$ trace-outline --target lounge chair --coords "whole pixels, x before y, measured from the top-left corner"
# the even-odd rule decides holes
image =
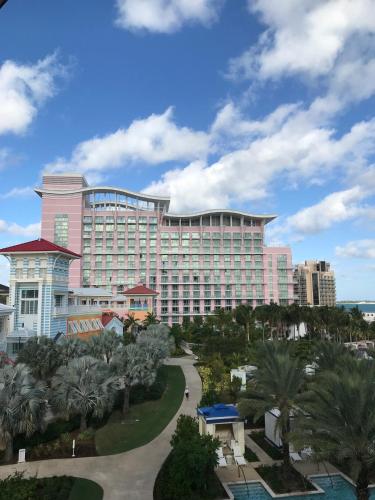
[[[245,456],[240,455],[238,456],[234,456],[235,463],[238,465],[246,465],[247,463],[244,457]]]
[[[235,445],[233,449],[234,455],[234,459],[236,464],[239,465],[246,465],[247,463],[243,455],[242,454],[240,449],[238,445]]]
[[[224,456],[223,451],[221,447],[219,447],[216,451],[218,459],[218,463],[219,467],[225,467],[227,466],[227,462]]]
[[[291,452],[290,454],[290,458],[293,463],[302,461],[302,457],[298,454],[300,453],[295,452]]]

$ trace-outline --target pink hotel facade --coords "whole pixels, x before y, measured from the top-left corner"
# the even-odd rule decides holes
[[[267,247],[264,243],[264,226],[274,219],[276,215],[255,215],[233,210],[212,210],[189,214],[172,214],[168,212],[170,199],[166,197],[157,197],[113,187],[90,187],[81,174],[52,174],[43,176],[43,187],[35,190],[42,199],[42,237],[82,255],[82,259],[74,262],[70,270],[70,286],[75,288],[82,287],[100,287],[111,291],[114,297],[121,296],[122,292],[140,282],[158,292],[156,303],[156,312],[161,321],[171,323],[182,322],[184,317],[206,315],[220,307],[231,309],[241,303],[248,303],[254,306],[273,301],[282,304],[293,303],[293,275],[291,251],[288,247]]]

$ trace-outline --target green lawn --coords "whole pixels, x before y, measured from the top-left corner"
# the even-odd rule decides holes
[[[180,406],[183,398],[185,384],[185,380],[182,369],[178,366],[163,366],[162,369],[167,373],[167,387],[163,395],[159,400],[146,402],[131,406],[127,417],[123,418],[120,411],[115,411],[108,420],[107,424],[97,431],[95,437],[95,443],[98,455],[109,455],[124,452],[148,443],[161,433],[176,413]]]
[[[68,500],[102,500],[103,496],[103,489],[96,483],[92,481],[85,479],[81,478],[77,478],[75,481]]]

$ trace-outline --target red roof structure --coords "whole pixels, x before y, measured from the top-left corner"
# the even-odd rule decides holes
[[[31,252],[40,253],[46,252],[53,253],[60,253],[76,258],[80,258],[80,255],[65,248],[55,244],[47,240],[41,238],[39,239],[0,249],[0,253],[5,255],[15,253],[33,253]]]
[[[140,295],[150,296],[154,295],[158,295],[158,292],[155,291],[142,285],[139,285],[135,287],[127,290],[122,293],[126,296],[131,295],[139,296]]]

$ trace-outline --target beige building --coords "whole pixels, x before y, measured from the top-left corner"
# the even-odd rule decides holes
[[[295,268],[294,273],[295,291],[296,301],[299,305],[332,306],[336,306],[336,289],[334,272],[330,268],[330,264],[325,261],[312,261],[308,260],[303,264],[298,264]]]

